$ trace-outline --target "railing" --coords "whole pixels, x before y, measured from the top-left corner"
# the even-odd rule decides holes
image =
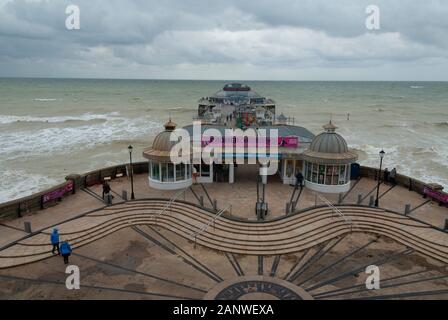
[[[68,182],[64,183],[34,194],[0,204],[0,218],[10,218],[19,216],[23,213],[27,213],[36,212],[43,209],[63,199],[62,198],[47,204],[42,204],[42,197],[47,193],[57,190],[66,186]],[[75,179],[75,187],[73,193],[80,188],[100,183],[104,177],[119,178],[123,177],[127,172],[126,167],[130,164],[123,164],[93,171],[79,175],[79,178]],[[429,185],[422,181],[401,174],[397,174],[396,179],[397,184],[410,190],[418,193],[424,196],[424,188]],[[366,178],[375,179],[379,169],[370,167],[360,166],[360,176]],[[142,162],[132,163],[134,175],[140,174],[148,172],[148,165],[146,161]],[[440,193],[444,195],[448,195],[445,191]],[[68,193],[64,197],[68,197],[72,194]]]
[[[317,197],[326,205],[330,208],[331,208],[333,213],[335,213],[341,217],[345,222],[350,224],[350,231],[352,232],[353,225],[353,221],[349,218],[347,217],[336,207],[327,199],[321,195],[316,193]]]
[[[166,205],[162,208],[160,212],[155,215],[155,219],[157,222],[157,218],[163,215],[172,205],[179,197],[187,191],[189,187],[179,191],[174,195],[170,199]]]
[[[215,226],[215,222],[223,213],[227,211],[231,211],[232,206],[231,204],[221,210],[206,224],[197,232],[193,234],[190,234],[190,235],[194,240],[194,246],[196,249],[196,245],[197,237],[206,231],[213,222],[214,227]]]

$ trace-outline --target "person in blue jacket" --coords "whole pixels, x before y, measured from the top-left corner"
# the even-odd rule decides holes
[[[54,228],[52,232],[50,237],[51,243],[53,247],[52,250],[52,254],[55,254],[55,250],[57,250],[58,255],[60,255],[59,240],[59,236],[58,229]]]
[[[70,244],[66,241],[63,241],[60,247],[62,257],[63,255],[64,263],[67,264],[69,263],[69,257],[72,251]]]

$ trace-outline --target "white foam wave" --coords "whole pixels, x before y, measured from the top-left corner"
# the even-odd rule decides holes
[[[112,121],[74,127],[53,127],[36,130],[26,130],[18,132],[11,132],[2,134],[2,139],[0,139],[0,150],[2,150],[2,156],[9,160],[32,156],[59,153],[66,153],[95,147],[95,146],[108,144],[115,141],[130,140],[146,135],[155,130],[160,129],[161,125],[144,117],[132,119],[117,118]]]
[[[23,170],[7,170],[3,171],[0,171],[2,178],[0,181],[0,203],[9,201],[23,197],[27,196],[53,186],[61,182],[43,175],[32,173],[27,172]]]
[[[86,113],[81,115],[65,116],[36,117],[32,116],[27,116],[5,115],[0,115],[0,124],[8,124],[20,122],[28,122],[57,123],[61,123],[69,121],[81,121],[104,120],[111,120],[120,115],[118,111],[105,114],[98,114]]]
[[[56,101],[59,99],[51,98],[37,98],[33,99],[33,101],[42,102],[49,102]]]

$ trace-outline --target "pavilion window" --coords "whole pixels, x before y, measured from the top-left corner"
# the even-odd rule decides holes
[[[173,182],[175,178],[174,165],[175,164],[169,163],[165,164],[167,165],[167,181],[172,182]]]
[[[306,169],[306,178],[309,182],[311,179],[311,174],[312,168],[312,164],[308,162],[305,163]]]
[[[341,165],[339,169],[340,169],[339,174],[339,184],[345,184],[346,182],[346,165]]]
[[[313,183],[317,183],[318,179],[317,180],[318,174],[318,165],[316,164],[312,164],[312,181]]]
[[[294,163],[293,160],[285,160],[286,162],[286,176],[289,178],[293,176],[294,170],[294,166],[293,168]]]
[[[161,181],[165,182],[168,181],[168,175],[167,164],[165,163],[161,163]]]
[[[331,185],[337,185],[339,180],[339,176],[340,166],[338,165],[334,165],[333,168],[333,173],[331,183]]]
[[[180,163],[176,165],[175,164],[176,172],[176,181],[181,181],[186,179],[186,177],[185,164],[181,163]]]
[[[201,176],[205,177],[209,177],[210,175],[210,165],[203,163],[202,163],[200,168],[201,172]]]
[[[325,174],[325,167],[327,166],[323,165],[319,165],[319,170],[318,183],[320,184],[324,184]]]
[[[295,171],[296,175],[299,171],[302,171],[302,162],[300,160],[296,160],[295,163]]]
[[[151,162],[151,178],[154,180],[160,180],[160,164],[156,162]]]
[[[181,172],[181,176],[182,178],[178,180],[183,180],[187,179],[186,174],[186,165],[183,163],[181,163],[180,166]]]

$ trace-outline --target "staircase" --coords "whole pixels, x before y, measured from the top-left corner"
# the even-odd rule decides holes
[[[132,201],[103,208],[76,219],[63,223],[58,226],[62,239],[70,241],[73,248],[81,247],[121,229],[139,225],[158,226],[169,230],[189,240],[192,234],[196,234],[196,243],[211,249],[237,254],[256,255],[277,255],[302,251],[351,232],[366,232],[386,236],[423,254],[448,264],[448,234],[431,226],[398,214],[381,209],[371,207],[342,205],[335,208],[343,213],[344,219],[334,219],[334,207],[318,207],[269,221],[243,221],[223,215],[218,219],[213,219],[216,213],[184,201],[172,201],[164,199],[149,199]],[[49,228],[0,251],[0,269],[33,262],[52,256],[49,235],[52,228]],[[214,228],[203,228],[213,220]],[[169,203],[169,211],[159,214]]]

